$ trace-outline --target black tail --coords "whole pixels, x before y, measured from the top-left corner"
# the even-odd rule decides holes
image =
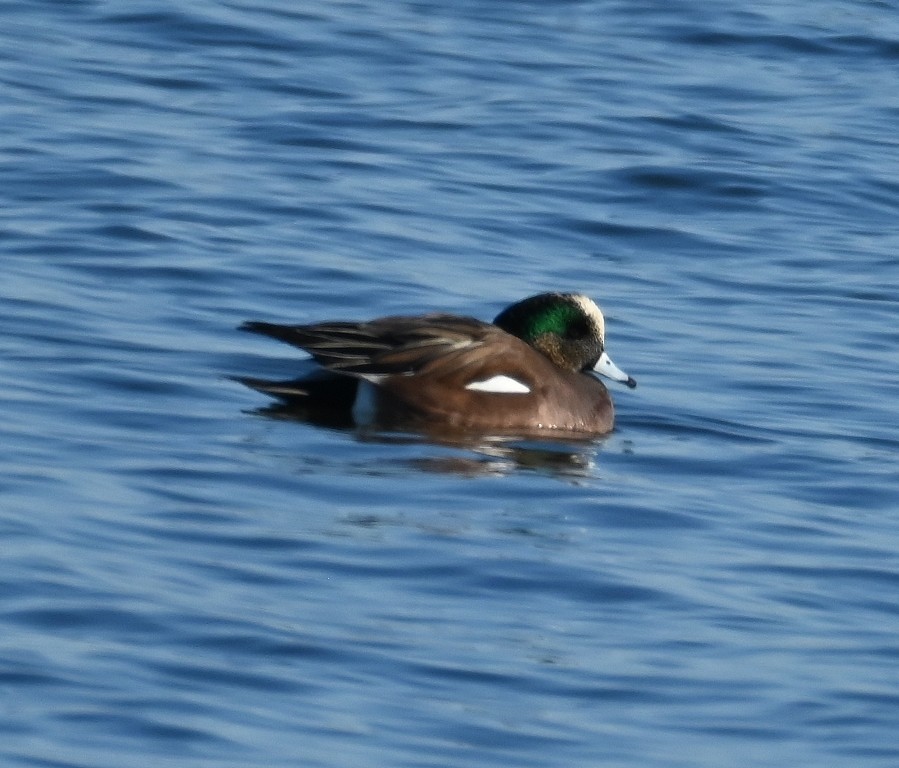
[[[239,328],[241,330],[259,334],[282,341],[296,347],[303,348],[310,341],[310,336],[305,330],[305,326],[298,326],[282,325],[258,321],[250,321],[242,324]]]

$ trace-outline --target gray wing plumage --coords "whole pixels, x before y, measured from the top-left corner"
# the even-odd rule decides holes
[[[452,352],[481,345],[490,333],[502,332],[490,325],[476,319],[451,315],[434,314],[414,317],[389,317],[367,322],[330,322],[308,325],[280,325],[262,322],[249,322],[242,325],[242,329],[274,338],[305,350],[322,366],[332,371],[359,376],[378,376],[414,373],[430,363]]]

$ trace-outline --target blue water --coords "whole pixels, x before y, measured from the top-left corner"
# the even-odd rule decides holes
[[[896,2],[455,2],[92,2],[5,4],[0,32],[0,399],[0,764],[51,767],[167,766],[717,768],[721,766],[899,766],[899,17]],[[619,419],[613,435],[586,446],[516,445],[485,450],[370,437],[261,416],[265,399],[227,379],[229,375],[291,375],[301,355],[234,329],[244,319],[303,322],[444,309],[489,318],[514,299],[553,289],[585,291],[606,310],[610,354],[641,386],[613,388]]]

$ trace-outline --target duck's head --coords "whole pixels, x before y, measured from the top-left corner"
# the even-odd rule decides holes
[[[545,355],[556,365],[565,370],[581,372],[593,371],[632,388],[636,387],[636,381],[618,368],[604,350],[605,322],[598,306],[586,296],[570,293],[546,293],[530,297],[512,305],[499,314],[494,321],[495,325],[524,341]]]

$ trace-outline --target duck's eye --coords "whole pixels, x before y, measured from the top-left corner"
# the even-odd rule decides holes
[[[576,319],[569,323],[564,334],[566,338],[573,339],[573,340],[587,338],[590,334],[590,326],[586,319]]]

